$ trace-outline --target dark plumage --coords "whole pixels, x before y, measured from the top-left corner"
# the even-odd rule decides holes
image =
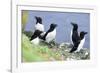
[[[36,22],[35,26],[35,30],[38,30],[43,32],[44,34],[44,25],[42,23],[42,18],[40,17],[35,16]]]
[[[38,23],[42,24],[42,18],[40,17],[35,16],[36,21],[36,25]]]
[[[36,30],[32,36],[31,37],[30,41],[38,37],[39,37],[42,32],[43,31]]]
[[[77,41],[77,40],[81,39],[79,38],[78,29],[78,25],[75,23],[71,23],[73,27],[71,36],[73,44],[74,45]]]
[[[80,38],[81,40],[85,38],[83,37],[88,33],[83,31],[81,32],[80,33]]]
[[[78,46],[80,42],[80,40],[78,40],[73,46],[71,50],[70,49],[70,53],[71,53],[77,50]]]
[[[70,51],[70,53],[75,52],[73,51],[79,52],[80,50],[81,48],[82,50],[85,40],[85,35],[88,33],[83,31],[81,32],[80,33],[79,39],[75,42],[74,43],[73,47]]]
[[[55,29],[57,26],[57,24],[52,23],[50,26],[49,30],[46,32],[42,38],[44,40],[47,42],[49,42],[53,40],[54,38],[55,40],[56,33],[56,29]]]

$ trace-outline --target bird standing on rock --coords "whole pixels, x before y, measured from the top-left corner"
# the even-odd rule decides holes
[[[73,47],[70,51],[70,53],[74,52],[78,52],[82,49],[85,42],[85,35],[88,33],[83,31],[81,33],[80,31],[80,36],[78,40],[75,42],[74,43]]]

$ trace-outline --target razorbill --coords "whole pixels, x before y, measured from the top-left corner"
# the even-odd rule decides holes
[[[72,46],[73,45],[78,41],[76,40],[79,40],[78,27],[79,26],[75,23],[72,23],[71,21],[71,23],[73,27],[73,29],[71,31],[71,36],[70,34]]]
[[[34,33],[31,37],[30,40],[33,44],[38,45],[40,41],[39,37],[42,32],[43,31],[37,30],[36,29]]]
[[[82,49],[85,42],[85,35],[88,33],[83,31],[81,32],[80,33],[80,42],[78,48],[76,52],[78,52]]]
[[[75,52],[79,52],[83,47],[85,40],[85,35],[88,33],[83,31],[81,33],[80,31],[80,36],[78,40],[74,43],[73,47],[70,51],[70,53]]]
[[[50,26],[49,30],[45,33],[42,39],[48,43],[50,42],[56,38],[56,30],[57,24],[52,23]]]
[[[44,32],[44,25],[42,23],[42,18],[40,17],[35,16],[36,21],[35,30],[39,30]]]

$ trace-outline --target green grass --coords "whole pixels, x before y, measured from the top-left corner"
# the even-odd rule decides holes
[[[61,60],[61,56],[59,52],[60,51],[54,51],[51,49],[46,45],[35,45],[30,42],[27,36],[23,34],[22,39],[22,61],[25,62],[31,62],[44,61],[49,61],[54,60],[52,61],[57,60]]]
[[[85,60],[90,59],[90,56],[89,49],[84,50],[86,49],[80,51],[79,53],[69,53],[69,52],[71,48],[68,48],[68,45],[63,45],[61,48],[57,45],[56,45],[51,48],[50,45],[46,44],[48,43],[42,42],[38,45],[35,45],[30,42],[28,36],[27,36],[24,34],[22,34],[22,62],[33,62],[48,61],[54,61],[69,60],[73,60],[71,59],[76,60]],[[89,54],[85,55],[86,51],[88,53]]]

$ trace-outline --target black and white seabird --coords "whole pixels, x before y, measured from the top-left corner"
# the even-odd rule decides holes
[[[42,18],[40,17],[35,16],[36,21],[35,30],[39,30],[43,32],[44,32],[44,25],[42,23]]]
[[[57,24],[52,23],[50,26],[49,30],[45,33],[42,39],[48,43],[50,42],[56,38],[56,30]]]
[[[40,41],[39,37],[42,32],[43,31],[37,30],[36,29],[33,35],[32,35],[30,40],[33,44],[38,45]]]
[[[80,31],[80,36],[78,40],[77,41],[76,43],[75,41],[73,47],[70,51],[70,53],[75,52],[79,52],[83,47],[85,40],[85,35],[88,33],[83,31],[81,33]]]
[[[71,23],[73,27],[73,29],[71,31],[71,36],[70,34],[72,46],[73,45],[78,41],[76,40],[79,40],[78,27],[79,26],[75,23],[72,23],[71,21]]]

